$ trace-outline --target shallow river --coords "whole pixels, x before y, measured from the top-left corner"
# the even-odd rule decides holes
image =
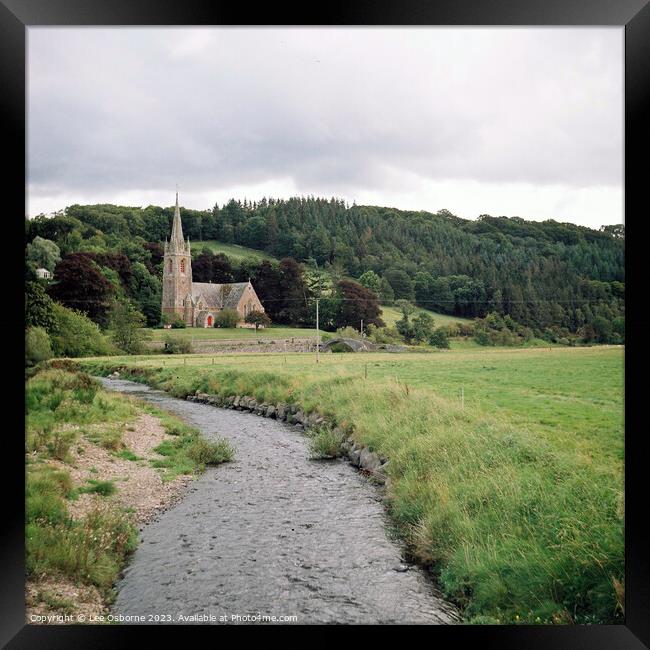
[[[198,428],[207,438],[226,437],[237,450],[234,462],[210,468],[194,482],[185,498],[142,530],[140,543],[120,581],[113,614],[163,617],[161,622],[188,622],[178,617],[198,615],[206,622],[256,622],[256,616],[297,616],[296,623],[453,623],[456,619],[454,609],[437,594],[432,583],[421,570],[403,561],[401,545],[388,535],[388,523],[378,490],[345,460],[309,461],[305,435],[286,423],[245,413],[177,399],[137,383],[116,379],[103,379],[106,388],[135,395],[172,412]]]

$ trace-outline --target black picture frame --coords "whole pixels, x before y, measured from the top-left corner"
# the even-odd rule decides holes
[[[4,160],[8,163],[3,182],[5,242],[8,253],[21,248],[10,244],[9,238],[19,238],[17,214],[25,209],[25,101],[26,28],[39,25],[244,25],[254,21],[254,25],[344,25],[619,26],[625,29],[625,207],[627,238],[626,267],[628,283],[641,283],[632,268],[635,246],[644,245],[637,226],[647,209],[641,201],[648,164],[644,160],[649,143],[647,125],[650,71],[650,7],[647,0],[447,0],[435,2],[424,0],[362,0],[324,4],[311,9],[306,5],[253,5],[201,0],[0,0],[0,78]],[[644,366],[641,354],[626,354],[626,623],[615,626],[442,626],[426,629],[427,639],[437,645],[467,643],[505,648],[650,648],[650,581],[647,542],[643,532],[646,509],[644,435],[641,419],[643,384],[634,377],[641,377]],[[4,471],[4,524],[0,561],[2,570],[0,642],[10,648],[116,647],[131,640],[131,634],[145,631],[149,642],[168,637],[175,631],[167,627],[107,626],[25,626],[24,591],[24,467],[20,461],[25,445],[19,431],[21,417],[15,426],[5,428],[5,458],[16,458],[13,474]],[[626,299],[628,329],[626,340],[634,349],[635,341],[642,341],[646,323],[641,307]],[[22,389],[19,380],[10,380],[4,392],[8,416],[21,401]],[[5,286],[5,314],[13,312],[23,299],[19,281]],[[2,318],[1,323],[8,347],[13,336],[23,339],[19,319]],[[24,371],[20,342],[16,347],[16,377]],[[213,642],[224,639],[220,630]]]

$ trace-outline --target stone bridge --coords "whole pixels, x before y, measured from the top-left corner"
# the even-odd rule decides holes
[[[392,352],[401,352],[407,350],[406,346],[386,344],[378,344],[365,340],[337,337],[320,343],[320,350],[323,352],[330,352],[335,344],[342,344],[348,348],[353,352],[385,351]]]

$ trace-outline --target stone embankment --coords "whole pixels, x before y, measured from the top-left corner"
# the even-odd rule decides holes
[[[352,431],[345,431],[332,422],[316,412],[306,413],[298,405],[283,403],[273,404],[265,402],[261,403],[251,396],[234,396],[222,397],[196,391],[195,395],[188,395],[186,400],[213,405],[217,407],[249,412],[260,416],[284,421],[302,430],[313,428],[330,428],[342,438],[341,451],[353,465],[366,472],[378,483],[387,484],[389,480],[386,471],[389,461],[366,447],[361,446],[349,435]]]

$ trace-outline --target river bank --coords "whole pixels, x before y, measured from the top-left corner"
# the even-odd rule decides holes
[[[103,380],[107,388],[131,394],[174,413],[195,427],[210,441],[216,429],[238,449],[235,461],[205,472],[180,503],[142,531],[142,540],[119,583],[113,614],[145,618],[145,622],[246,623],[264,622],[256,616],[287,623],[453,623],[459,619],[455,609],[440,596],[427,574],[406,560],[403,547],[387,534],[388,522],[380,493],[372,483],[351,468],[344,459],[316,460],[310,457],[307,439],[301,429],[273,418],[254,418],[248,413],[222,409],[191,400],[180,400],[137,383],[118,378]],[[149,612],[160,614],[160,620],[146,621]]]
[[[27,550],[26,617],[28,623],[100,622],[108,613],[114,596],[113,585],[122,566],[136,546],[139,532],[182,498],[191,482],[201,470],[200,463],[190,464],[177,453],[179,443],[194,440],[196,433],[178,419],[140,404],[136,400],[104,392],[98,383],[86,376],[59,370],[47,370],[30,379],[27,386]]]
[[[386,499],[393,525],[417,561],[433,571],[446,597],[459,605],[469,623],[620,623],[623,611],[623,507],[621,407],[621,356],[618,350],[555,350],[452,352],[442,355],[330,355],[317,364],[307,355],[290,356],[256,355],[219,359],[216,365],[198,356],[181,357],[173,368],[160,367],[156,360],[132,358],[84,360],[79,363],[98,375],[116,371],[182,398],[205,399],[234,406],[235,400],[277,412],[284,405],[316,425],[319,419],[346,433],[347,453],[365,449],[374,454],[388,480]],[[336,447],[337,437],[324,425],[321,448]]]

